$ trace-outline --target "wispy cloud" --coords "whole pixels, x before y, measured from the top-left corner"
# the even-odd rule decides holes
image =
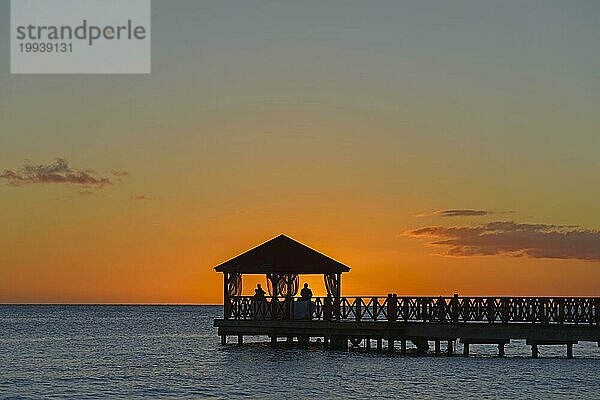
[[[11,169],[5,169],[0,177],[4,179],[12,186],[17,186],[37,184],[66,184],[79,185],[88,189],[93,188],[98,189],[112,184],[110,178],[97,175],[93,170],[72,168],[66,160],[58,157],[54,162],[47,164],[27,164],[15,170]]]
[[[110,172],[117,177],[125,177],[129,175],[129,172],[127,171],[114,170]]]
[[[431,216],[450,217],[460,217],[481,216],[499,214],[505,214],[512,213],[512,211],[493,211],[481,209],[444,209],[442,210],[436,210],[432,212],[428,213],[423,213],[416,215],[419,217]]]
[[[437,210],[432,213],[437,216],[446,217],[470,216],[480,216],[492,214],[493,212],[487,210],[465,209],[450,209],[446,210]]]
[[[480,225],[454,226],[450,227],[440,226],[431,226],[408,231],[403,233],[410,237],[431,239],[429,244],[443,249],[439,255],[452,256],[480,256],[503,255],[518,257],[570,259],[600,261],[600,231],[586,229],[576,226],[565,225],[533,224],[517,223],[510,221],[499,221]]]
[[[147,196],[143,195],[135,195],[130,197],[130,200],[137,201],[149,200],[149,198]]]

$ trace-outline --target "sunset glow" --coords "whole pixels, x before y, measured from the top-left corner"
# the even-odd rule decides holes
[[[11,76],[5,62],[0,67],[0,303],[222,303],[222,277],[212,267],[282,232],[353,268],[343,278],[344,295],[523,295],[600,296],[600,154],[600,38],[597,27],[599,7],[560,3],[538,8],[532,5],[461,8],[441,1],[436,9],[418,4],[338,8],[325,4],[308,8],[296,3],[252,5],[243,2],[231,8],[219,2],[198,4],[185,1],[186,7],[157,2],[153,9],[152,75]],[[249,294],[265,276],[244,276],[244,292]],[[306,278],[317,295],[325,293],[321,276]],[[1,2],[2,27],[8,24],[8,2]],[[7,41],[2,41],[0,54],[7,54]]]

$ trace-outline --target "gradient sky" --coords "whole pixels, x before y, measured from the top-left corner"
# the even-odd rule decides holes
[[[56,158],[65,158],[73,169],[94,170],[94,176],[109,178],[113,184],[89,189],[75,184],[25,184],[15,187],[0,178],[0,302],[216,303],[222,301],[222,278],[211,267],[283,232],[353,267],[343,280],[343,294],[487,294],[600,296],[600,258],[598,254],[600,219],[600,7],[599,1],[222,1],[152,0],[152,75],[9,75],[9,0],[0,0],[0,170],[18,171],[25,164],[52,164]],[[471,232],[496,221],[514,221],[518,230],[500,232],[499,240],[482,249],[460,243],[434,246],[427,244],[447,237],[450,227],[464,226]],[[479,215],[449,216],[433,211],[452,209],[487,210]],[[557,259],[529,250],[533,239],[538,247],[557,247]],[[265,278],[252,276],[244,280],[246,293]],[[435,235],[424,236],[416,230],[440,226]],[[324,292],[321,279],[310,279],[316,293]],[[508,239],[518,250],[506,251]],[[542,228],[518,224],[551,224]]]

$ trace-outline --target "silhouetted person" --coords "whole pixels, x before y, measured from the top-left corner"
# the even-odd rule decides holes
[[[254,295],[252,303],[252,319],[265,319],[265,306],[267,305],[265,299],[265,291],[262,289],[261,284],[257,284]]]
[[[300,293],[302,300],[306,300],[310,301],[310,298],[311,300],[313,294],[311,289],[308,287],[308,283],[304,283],[304,286]]]
[[[265,291],[262,289],[261,284],[257,284],[257,288],[255,289],[255,293],[254,297],[256,298],[260,298],[261,299],[265,297]]]

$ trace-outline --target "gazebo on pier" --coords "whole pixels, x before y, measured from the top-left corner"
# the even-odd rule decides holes
[[[299,275],[312,274],[323,275],[328,297],[337,298],[341,297],[341,273],[350,271],[349,267],[293,239],[282,234],[215,267],[216,272],[222,272],[224,277],[224,303],[225,319],[229,317],[232,301],[242,293],[242,275],[247,274],[266,274],[269,295],[274,300],[280,297],[290,299],[297,295],[299,284]],[[276,318],[273,312],[270,318]]]

